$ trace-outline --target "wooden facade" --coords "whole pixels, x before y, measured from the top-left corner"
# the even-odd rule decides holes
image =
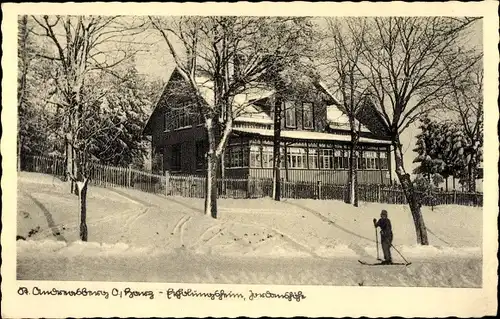
[[[327,109],[336,103],[335,99],[319,86],[315,85],[297,90],[292,86],[285,92],[276,93],[253,102],[253,113],[236,120],[225,152],[220,174],[230,178],[272,179],[273,170],[272,163],[274,108],[276,103],[281,103],[282,114],[281,163],[281,177],[286,181],[321,182],[327,184],[346,184],[348,179],[348,152],[350,140],[349,131],[345,129],[331,128],[327,116]],[[152,136],[152,145],[156,166],[155,172],[178,174],[204,175],[206,164],[207,141],[205,129],[196,112],[189,111],[189,98],[178,74],[174,71],[147,124],[144,133]],[[390,142],[384,137],[377,136],[369,131],[363,131],[358,146],[358,183],[363,184],[389,184],[391,180],[391,172]]]

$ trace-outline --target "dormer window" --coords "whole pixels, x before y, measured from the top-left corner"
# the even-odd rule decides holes
[[[286,101],[284,104],[285,112],[285,126],[288,128],[296,128],[296,112],[294,102],[290,101]]]
[[[302,114],[303,128],[306,129],[313,129],[314,127],[313,107],[313,103],[308,102],[304,102],[302,106]]]

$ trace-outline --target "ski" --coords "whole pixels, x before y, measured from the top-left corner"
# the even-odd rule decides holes
[[[401,265],[408,266],[412,264],[410,263],[395,263],[387,264],[382,262],[378,263],[371,263],[359,260],[357,261],[363,265],[372,266],[380,266]]]

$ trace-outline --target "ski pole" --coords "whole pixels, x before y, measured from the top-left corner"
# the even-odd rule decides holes
[[[375,226],[375,232],[376,242],[377,256],[377,260],[380,260],[379,251],[378,236],[377,232],[377,228]]]
[[[397,247],[393,247],[395,246],[391,243],[391,247],[399,254],[406,263],[406,264],[410,264],[404,257],[396,248]]]

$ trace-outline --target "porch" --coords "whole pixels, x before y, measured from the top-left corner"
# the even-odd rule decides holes
[[[310,132],[285,131],[281,140],[280,158],[280,176],[284,181],[297,182],[318,182],[335,185],[346,185],[348,181],[350,136],[326,133]],[[273,141],[268,130],[235,130],[236,135],[231,137],[224,155],[224,176],[228,178],[273,179]],[[372,184],[389,185],[391,181],[390,154],[390,141],[370,139],[360,139],[355,163],[357,170],[358,184]]]

